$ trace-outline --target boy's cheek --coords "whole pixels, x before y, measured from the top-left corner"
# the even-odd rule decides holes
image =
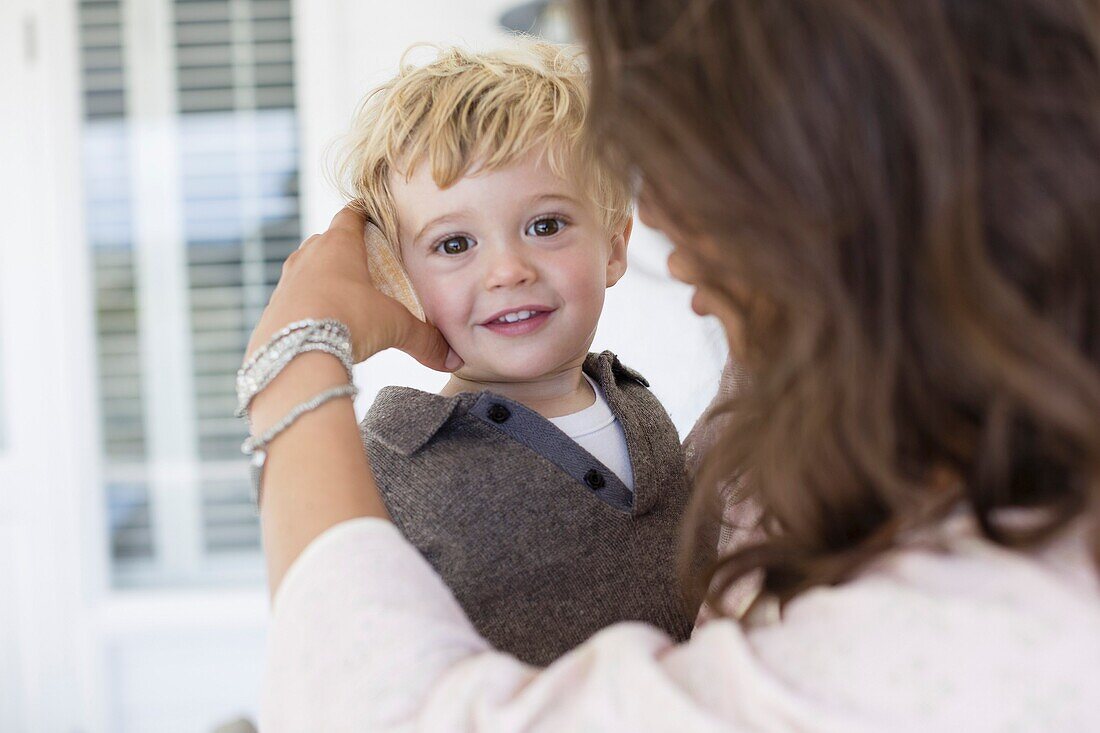
[[[440,331],[449,342],[456,340],[460,335],[458,332],[457,324],[448,319],[446,309],[430,309],[425,305],[425,311],[427,319]]]
[[[576,306],[601,307],[606,293],[607,286],[605,265],[598,262],[590,262],[563,272],[559,292],[566,300]]]
[[[444,305],[424,303],[426,317],[443,335],[446,341],[458,352],[460,357],[468,361],[468,357],[463,353],[463,348],[468,337],[469,325],[464,320],[455,318],[454,313],[459,312]]]
[[[456,314],[463,314],[465,311],[461,303],[455,302],[453,298],[447,298],[445,294],[455,292],[455,289],[445,282],[435,281],[425,282],[422,278],[419,282],[414,279],[413,286],[419,297],[427,320],[436,326],[446,336],[456,328]]]

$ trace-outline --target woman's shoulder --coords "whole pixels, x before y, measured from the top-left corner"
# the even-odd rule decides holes
[[[748,638],[761,659],[780,679],[810,697],[832,700],[835,705],[877,719],[920,720],[926,730],[958,729],[965,721],[967,730],[1100,730],[1100,710],[1093,704],[1100,692],[1095,670],[1100,667],[1100,597],[1082,529],[1075,528],[1031,553],[1001,547],[979,536],[968,517],[960,515],[914,542],[882,557],[848,584],[806,592],[784,609],[782,622],[753,629]]]

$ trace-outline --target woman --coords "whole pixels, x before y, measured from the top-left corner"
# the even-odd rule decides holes
[[[593,132],[600,150],[644,179],[642,213],[677,245],[670,269],[697,287],[696,308],[719,316],[752,379],[728,409],[728,425],[710,452],[698,488],[701,514],[714,488],[736,477],[762,514],[756,534],[715,569],[716,597],[738,579],[759,581],[758,611],[781,607],[781,620],[760,612],[706,623],[681,647],[641,624],[612,627],[542,671],[487,649],[432,572],[387,522],[362,452],[349,400],[333,399],[281,434],[264,469],[263,526],[275,606],[264,710],[265,730],[914,730],[1100,730],[1100,590],[1097,583],[1100,404],[1100,7],[1092,0],[836,0],[581,0],[575,9],[593,68]],[[293,256],[256,331],[250,353],[291,320],[330,317],[347,323],[357,360],[396,345],[436,369],[456,366],[440,336],[372,289],[359,246],[361,221],[344,212]],[[337,359],[311,352],[295,359],[251,404],[255,434],[274,424],[295,404],[348,379]]]

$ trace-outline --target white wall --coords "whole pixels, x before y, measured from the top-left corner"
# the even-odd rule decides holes
[[[91,353],[90,287],[80,208],[77,96],[73,4],[64,0],[6,0],[0,4],[0,156],[0,216],[5,233],[0,245],[0,378],[5,442],[0,448],[0,731],[73,731],[98,716],[98,704],[102,699],[94,669],[96,656],[90,610],[106,549],[94,517],[97,436],[94,421],[94,396],[84,368]]]

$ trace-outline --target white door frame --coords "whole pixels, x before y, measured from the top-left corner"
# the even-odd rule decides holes
[[[0,158],[6,162],[0,185],[0,218],[6,231],[0,249],[0,412],[4,443],[0,450],[0,645],[6,639],[13,656],[0,660],[0,687],[15,691],[0,697],[0,730],[105,732],[102,660],[92,610],[105,588],[107,549],[104,508],[100,499],[94,367],[93,313],[79,176],[81,160],[76,5],[72,0],[8,0],[0,5]]]

